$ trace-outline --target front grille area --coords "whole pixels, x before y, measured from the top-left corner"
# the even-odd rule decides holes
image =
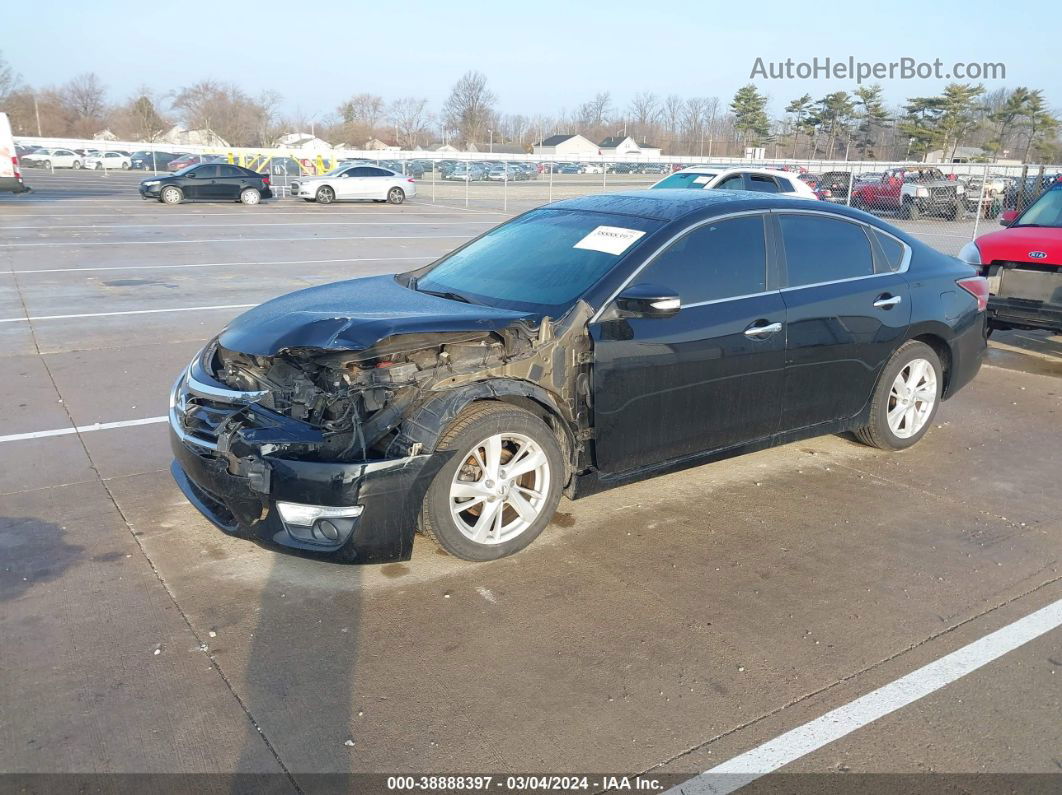
[[[945,186],[940,187],[934,187],[930,188],[930,197],[936,200],[945,200],[955,196],[955,190],[953,187]]]

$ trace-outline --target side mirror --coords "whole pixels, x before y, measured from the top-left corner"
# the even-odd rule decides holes
[[[1016,221],[1018,217],[1018,211],[1014,208],[1009,210],[1005,210],[1001,215],[999,223],[1002,226],[1008,227]]]
[[[663,318],[675,316],[681,310],[681,300],[676,292],[668,288],[652,284],[640,283],[626,288],[616,299],[617,308],[627,314],[645,317]]]

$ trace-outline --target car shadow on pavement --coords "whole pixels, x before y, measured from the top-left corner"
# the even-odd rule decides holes
[[[70,567],[81,562],[85,550],[82,546],[70,544],[65,541],[65,528],[33,517],[14,517],[0,516],[0,602],[18,598],[35,585],[57,579]]]
[[[235,686],[254,725],[247,738],[230,791],[234,793],[338,791],[355,791],[352,781],[345,780],[357,751],[355,700],[360,632],[362,576],[358,565],[339,564],[312,556],[262,547],[270,567],[259,598],[242,681]],[[264,741],[286,774],[259,776]]]

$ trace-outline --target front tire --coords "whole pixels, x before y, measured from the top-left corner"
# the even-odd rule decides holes
[[[72,169],[77,170],[81,169],[82,165],[80,161],[76,160],[74,160],[72,164]]]
[[[504,403],[491,401],[477,403],[465,409],[440,438],[436,451],[448,456],[425,495],[419,523],[420,530],[450,554],[468,561],[488,561],[511,555],[529,545],[549,523],[559,501],[565,478],[563,455],[555,434],[542,420],[528,412]]]
[[[403,203],[405,199],[405,193],[400,187],[393,187],[388,191],[387,200],[388,202],[395,205],[399,205]]]
[[[316,191],[316,201],[320,204],[332,204],[335,200],[335,192],[330,186],[323,186]]]
[[[909,341],[898,349],[882,373],[873,395],[868,423],[854,433],[864,444],[886,450],[901,450],[916,444],[929,430],[940,403],[943,384],[942,368],[939,357],[931,347],[919,341]]]
[[[240,202],[246,205],[257,205],[261,199],[261,194],[256,188],[247,188],[240,192]]]
[[[160,201],[165,204],[174,205],[181,203],[183,200],[183,193],[177,186],[165,186],[160,193]]]

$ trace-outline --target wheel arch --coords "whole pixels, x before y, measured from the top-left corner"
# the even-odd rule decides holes
[[[939,330],[929,329],[923,329],[909,337],[909,341],[922,342],[931,348],[937,355],[941,363],[942,373],[942,397],[948,397],[953,367],[953,354],[951,347],[946,338]]]
[[[409,451],[419,443],[421,452],[431,453],[447,428],[466,408],[475,403],[489,401],[505,403],[525,410],[542,420],[553,432],[561,447],[565,463],[565,484],[575,470],[576,439],[573,424],[561,408],[561,402],[549,391],[534,383],[517,379],[493,378],[475,382],[437,393],[417,404],[406,414],[390,447]]]

